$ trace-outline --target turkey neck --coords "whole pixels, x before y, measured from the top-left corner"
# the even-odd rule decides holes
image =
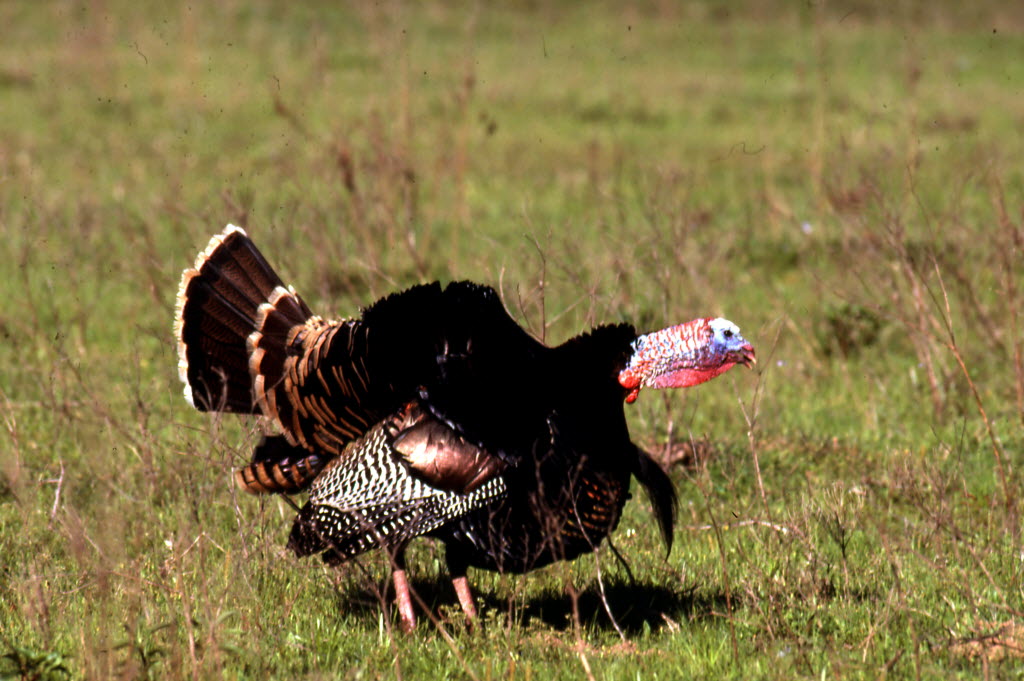
[[[617,381],[618,374],[625,366],[631,351],[630,344],[637,335],[630,325],[601,326],[552,349],[548,355],[549,373],[558,379],[550,382],[549,418],[557,432],[556,441],[591,460],[594,465],[604,470],[628,469],[632,462],[626,454],[631,445],[623,407],[624,391]]]

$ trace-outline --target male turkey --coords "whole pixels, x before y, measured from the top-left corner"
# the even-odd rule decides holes
[[[671,547],[676,498],[671,481],[652,459],[630,441],[622,404],[634,401],[642,388],[688,387],[709,380],[737,364],[753,365],[756,353],[729,320],[704,318],[638,337],[629,324],[602,326],[553,348],[536,341],[509,316],[494,289],[467,282],[425,284],[382,298],[351,320],[327,321],[313,314],[293,290],[285,286],[243,230],[229,224],[184,272],[178,296],[175,329],[179,347],[179,371],[187,400],[199,410],[260,414],[275,423],[282,434],[268,436],[255,448],[252,463],[235,474],[240,487],[251,493],[310,493],[291,530],[289,546],[299,557],[320,552],[328,563],[342,562],[374,547],[385,547],[392,559],[397,601],[404,628],[412,629],[415,619],[402,552],[413,537],[432,535],[445,543],[448,568],[463,610],[470,619],[476,612],[466,578],[467,566],[507,572],[523,572],[594,550],[616,527],[634,476],[647,491],[667,547]]]

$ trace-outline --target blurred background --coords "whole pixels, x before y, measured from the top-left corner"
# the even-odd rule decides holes
[[[820,2],[456,3],[167,3],[110,1],[0,3],[0,331],[0,650],[11,678],[147,678],[399,676],[609,678],[884,676],[1010,674],[1022,647],[1020,495],[1024,415],[1023,305],[1024,7],[1013,3]],[[242,225],[314,311],[348,317],[387,292],[429,280],[472,279],[498,287],[511,314],[536,336],[556,344],[598,323],[630,321],[643,331],[705,315],[730,317],[758,349],[757,372],[735,372],[683,395],[651,393],[627,409],[634,438],[668,467],[683,499],[675,550],[666,561],[639,494],[614,537],[640,586],[606,555],[612,611],[628,632],[624,644],[599,600],[596,565],[590,558],[519,579],[474,573],[493,622],[481,632],[454,628],[456,644],[431,628],[396,638],[375,610],[381,560],[331,571],[283,552],[292,510],[278,499],[238,498],[230,477],[258,437],[254,423],[194,413],[181,398],[171,318],[180,272],[228,221]],[[423,541],[413,571],[429,603],[453,619],[438,548]]]

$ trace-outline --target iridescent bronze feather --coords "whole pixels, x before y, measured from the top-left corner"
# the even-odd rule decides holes
[[[490,479],[501,473],[506,467],[506,463],[477,445],[470,443],[450,426],[434,417],[417,402],[411,402],[393,417],[384,422],[391,439],[391,445],[395,452],[401,456],[414,476],[441,490],[463,493],[471,492]]]

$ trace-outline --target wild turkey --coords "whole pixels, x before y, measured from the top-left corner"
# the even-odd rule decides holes
[[[734,324],[724,319],[700,319],[639,337],[629,324],[602,326],[553,348],[538,342],[512,320],[493,289],[468,282],[423,284],[381,299],[352,319],[328,322],[313,314],[293,290],[285,286],[243,230],[229,224],[184,272],[177,300],[176,332],[186,399],[199,410],[260,414],[276,424],[282,434],[263,437],[250,464],[236,473],[238,485],[252,493],[310,492],[291,530],[289,546],[299,557],[320,552],[328,563],[342,562],[376,546],[386,548],[392,559],[397,601],[404,628],[416,624],[404,568],[404,549],[415,536],[433,536],[444,542],[449,573],[468,619],[476,615],[465,572],[468,566],[508,572],[523,572],[594,550],[616,527],[634,476],[647,491],[667,547],[671,547],[676,498],[672,482],[652,459],[630,441],[622,403],[634,401],[642,388],[688,387],[709,380],[737,364],[753,365],[756,353]]]

